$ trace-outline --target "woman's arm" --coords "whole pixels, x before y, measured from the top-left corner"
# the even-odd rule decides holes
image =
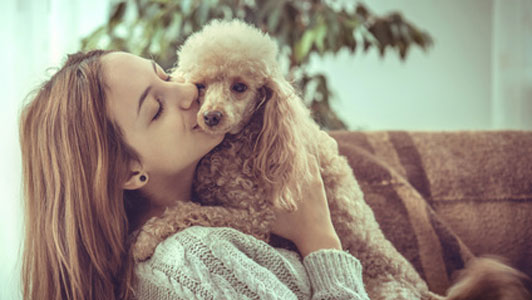
[[[216,228],[193,226],[173,235],[160,243],[152,257],[148,260],[137,265],[136,270],[138,281],[136,289],[138,299],[293,299],[309,299],[311,290],[305,270],[296,254],[285,255],[263,242],[231,228]]]
[[[332,224],[324,185],[320,174],[317,160],[312,156],[310,160],[311,181],[303,182],[304,199],[299,199],[297,211],[290,213],[282,211],[277,212],[277,219],[273,229],[273,233],[293,241],[304,259],[304,265],[307,271],[312,288],[312,299],[369,299],[364,287],[362,276],[362,267],[358,259],[343,251],[340,240]]]
[[[340,300],[344,299],[363,300],[370,300],[365,290],[362,278],[362,267],[359,261],[347,252],[331,249],[315,251],[306,256],[303,262],[308,275],[312,290],[312,300]]]
[[[319,170],[319,166],[317,160],[311,155],[309,161],[310,179],[306,182],[302,182],[303,199],[297,199],[298,207],[294,212],[278,211],[276,221],[272,229],[273,233],[290,240],[294,242],[300,253],[304,257],[314,251],[325,249],[342,249],[340,240],[333,226],[331,219],[324,185]]]

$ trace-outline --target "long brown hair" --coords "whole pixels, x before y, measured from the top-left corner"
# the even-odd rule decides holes
[[[79,53],[69,56],[64,66],[37,90],[34,98],[24,107],[20,122],[20,139],[22,152],[25,208],[25,234],[22,275],[24,299],[132,299],[133,268],[128,249],[129,223],[122,185],[128,174],[128,163],[137,156],[123,141],[119,128],[107,117],[104,79],[100,59],[107,51],[96,50],[86,53]]]

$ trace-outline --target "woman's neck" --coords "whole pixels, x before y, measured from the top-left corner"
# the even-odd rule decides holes
[[[148,211],[146,213],[141,224],[153,217],[159,216],[164,212],[166,208],[174,205],[179,201],[191,201],[192,185],[194,178],[195,169],[197,164],[194,164],[179,173],[171,176],[166,175],[158,176],[150,176],[148,184],[142,189],[142,193],[147,196],[150,202]]]

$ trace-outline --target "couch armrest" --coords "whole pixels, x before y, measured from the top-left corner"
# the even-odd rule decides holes
[[[434,291],[443,292],[448,286],[454,271],[461,268],[471,255],[496,254],[507,258],[513,266],[532,276],[532,188],[532,131],[467,131],[433,132],[377,131],[371,132],[337,131],[329,133],[338,141],[340,152],[347,157],[365,194],[366,200],[373,210],[385,234],[405,257],[410,260]]]

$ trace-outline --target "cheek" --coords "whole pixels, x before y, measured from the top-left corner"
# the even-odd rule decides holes
[[[158,145],[160,146],[153,149],[150,157],[146,159],[146,166],[153,172],[163,174],[173,174],[180,171],[193,162],[198,154],[198,149],[194,149],[193,145],[189,142],[182,141],[184,142],[178,144],[169,142]]]
[[[144,152],[149,153],[144,161],[148,169],[154,173],[170,175],[178,173],[192,164],[198,163],[200,159],[204,156],[220,143],[222,142],[224,135],[213,136],[202,133],[182,136],[160,143],[156,143]]]

